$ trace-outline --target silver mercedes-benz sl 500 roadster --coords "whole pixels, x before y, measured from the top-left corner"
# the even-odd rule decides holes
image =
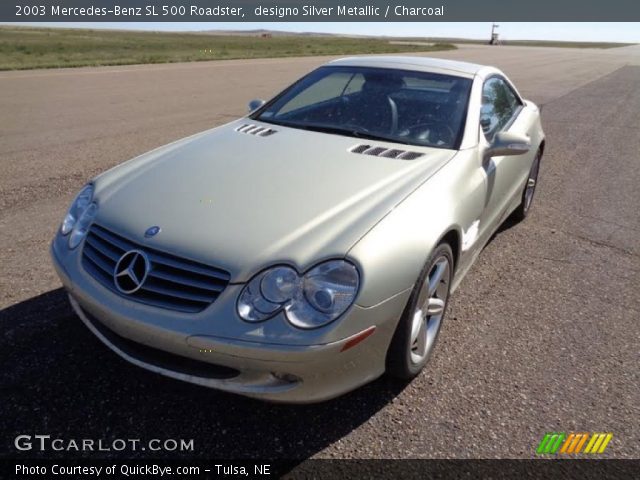
[[[301,403],[322,401],[343,394],[386,373],[409,380],[423,369],[433,350],[446,312],[448,300],[490,237],[507,217],[522,219],[529,213],[545,143],[538,107],[520,95],[511,81],[495,67],[420,57],[368,56],[335,60],[309,73],[269,101],[253,101],[246,117],[158,148],[94,178],[78,193],[51,245],[52,259],[78,316],[97,337],[121,357],[138,366],[179,380],[271,401]]]

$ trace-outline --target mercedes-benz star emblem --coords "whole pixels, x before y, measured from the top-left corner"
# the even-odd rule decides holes
[[[145,232],[144,236],[147,238],[149,238],[154,236],[158,234],[161,230],[162,229],[158,226],[150,226]]]
[[[117,289],[124,294],[131,294],[137,291],[143,285],[150,270],[150,263],[146,254],[139,250],[130,250],[121,256],[116,265],[114,272],[114,282]]]

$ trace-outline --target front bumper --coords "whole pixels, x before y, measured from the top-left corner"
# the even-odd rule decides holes
[[[409,296],[408,290],[368,309],[355,304],[341,321],[357,327],[353,334],[336,340],[319,343],[301,344],[300,339],[288,343],[286,334],[279,342],[260,333],[266,323],[277,322],[277,318],[258,325],[246,324],[247,334],[244,338],[229,338],[220,326],[221,316],[228,322],[240,321],[235,314],[235,300],[229,309],[219,305],[215,313],[205,313],[202,318],[188,319],[177,313],[138,304],[110,292],[83,271],[76,254],[62,262],[58,256],[54,240],[51,253],[55,268],[69,294],[72,306],[85,325],[105,344],[124,359],[145,369],[180,380],[225,391],[277,402],[308,403],[323,401],[343,394],[375,379],[384,373],[386,354],[392,335]],[[371,327],[375,327],[373,334],[351,348],[343,350],[346,344]],[[242,286],[230,286],[228,296],[235,298]],[[253,337],[261,341],[247,340]]]

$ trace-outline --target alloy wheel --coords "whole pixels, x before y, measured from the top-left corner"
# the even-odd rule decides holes
[[[540,163],[540,152],[538,152],[536,156],[529,175],[525,191],[524,202],[525,202],[524,207],[525,212],[528,211],[533,199],[537,183],[539,169]]]
[[[412,319],[410,342],[411,350],[411,363],[416,364],[422,363],[429,355],[433,347],[442,322],[449,293],[449,285],[451,278],[451,268],[449,259],[443,255],[436,259],[422,286]]]

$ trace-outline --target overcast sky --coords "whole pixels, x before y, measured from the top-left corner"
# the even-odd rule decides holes
[[[325,22],[319,23],[307,22],[303,23],[285,22],[258,23],[224,22],[213,23],[195,22],[166,23],[158,22],[136,22],[72,23],[61,22],[57,23],[20,23],[23,25],[147,30],[190,31],[197,30],[243,30],[264,29],[281,30],[297,32],[321,32],[400,36],[486,38],[490,35],[491,22],[467,22],[449,23],[445,22],[421,23],[387,23]],[[498,31],[503,39],[508,40],[525,39],[581,41],[612,41],[634,43],[640,43],[640,23],[564,23],[558,22],[542,23],[501,22]]]

